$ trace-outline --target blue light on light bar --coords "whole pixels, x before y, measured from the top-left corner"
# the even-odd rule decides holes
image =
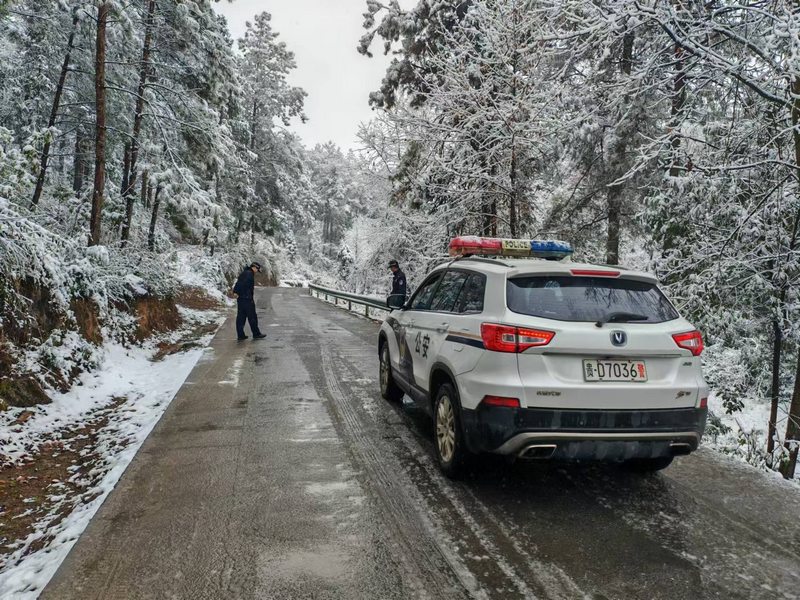
[[[531,256],[540,258],[553,259],[561,259],[569,256],[574,253],[572,246],[567,242],[556,240],[531,240]]]

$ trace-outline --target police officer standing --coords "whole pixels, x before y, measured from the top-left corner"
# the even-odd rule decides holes
[[[254,298],[254,276],[256,272],[261,272],[261,265],[257,262],[253,262],[250,266],[245,268],[238,278],[233,290],[237,297],[237,302],[238,306],[236,322],[237,339],[242,340],[247,339],[244,330],[245,321],[249,322],[250,328],[253,335],[253,339],[262,339],[267,336],[260,332]]]
[[[389,267],[393,274],[392,288],[390,297],[393,305],[401,306],[405,303],[407,291],[406,277],[396,260],[391,260],[389,263]]]

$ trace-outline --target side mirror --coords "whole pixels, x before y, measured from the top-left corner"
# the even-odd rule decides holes
[[[405,303],[405,296],[398,294],[394,294],[387,297],[386,302],[387,307],[391,310],[400,309],[404,307]]]

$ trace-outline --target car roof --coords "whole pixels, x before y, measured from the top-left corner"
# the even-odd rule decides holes
[[[606,270],[619,271],[622,278],[658,283],[657,279],[652,275],[645,272],[630,269],[616,265],[602,265],[567,261],[519,258],[506,258],[467,257],[454,260],[438,266],[434,271],[456,267],[467,268],[481,272],[503,274],[509,277],[540,274],[557,274],[572,275],[573,270],[597,271]]]

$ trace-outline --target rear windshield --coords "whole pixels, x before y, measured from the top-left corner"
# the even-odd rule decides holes
[[[679,316],[668,300],[654,284],[639,281],[593,277],[549,276],[531,276],[509,279],[507,283],[507,303],[510,310],[517,313],[533,316],[566,321],[594,321],[605,320],[614,313],[628,313],[646,318],[628,319],[623,316],[620,320],[657,323],[675,319]]]

